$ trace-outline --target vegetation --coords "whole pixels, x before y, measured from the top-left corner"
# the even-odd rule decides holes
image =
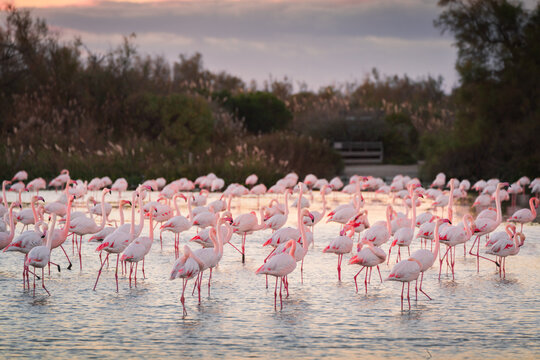
[[[523,174],[537,176],[540,169],[540,151],[538,145],[538,135],[540,131],[540,3],[531,11],[525,9],[521,3],[503,0],[442,0],[438,3],[445,9],[435,23],[444,32],[448,31],[454,34],[458,51],[456,67],[461,79],[461,85],[453,91],[452,99],[456,106],[456,118],[451,130],[441,129],[438,137],[429,138],[431,151],[427,153],[425,173],[428,177],[441,170],[451,170],[453,176],[474,178],[500,176],[511,180]]]

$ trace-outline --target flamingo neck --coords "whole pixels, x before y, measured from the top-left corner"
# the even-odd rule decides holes
[[[500,186],[497,186],[496,193],[496,200],[495,198],[496,204],[496,208],[497,214],[496,221],[499,225],[501,223],[502,219],[502,214],[501,203],[499,193],[500,195]]]
[[[449,200],[447,217],[450,222],[452,222],[453,218],[453,211],[454,193],[454,179],[451,179],[450,189]]]
[[[538,200],[535,200],[538,198],[532,197],[529,201],[530,209],[533,216],[533,219],[536,218],[536,214],[537,215],[535,203],[538,203]]]
[[[286,192],[285,197],[285,209],[284,214],[287,218],[289,214],[289,212],[288,200],[290,193],[288,192]]]
[[[469,214],[467,214],[464,218],[463,220],[465,225],[465,229],[469,240],[472,235],[472,231],[473,219],[471,215]]]
[[[31,203],[31,207],[34,219],[34,224],[38,222],[38,215],[35,206],[35,202],[36,200],[33,196]]]
[[[411,197],[412,203],[412,208],[411,227],[414,232],[415,227],[416,215],[416,202],[417,198],[416,193],[413,192],[412,199]]]
[[[135,202],[136,200],[139,207],[139,210],[142,211],[142,204],[141,195],[139,194],[135,191],[132,195],[132,200],[131,219],[130,233],[131,235],[134,233],[135,223],[135,214],[136,204]]]
[[[104,201],[106,192],[104,191],[102,191],[101,203],[101,207],[102,219],[101,223],[98,228],[98,231],[100,231],[104,228],[108,217],[105,210],[105,203]]]
[[[389,234],[392,234],[391,227],[391,219],[392,207],[389,205],[386,210],[387,228]]]
[[[150,214],[149,221],[149,237],[151,241],[151,243],[153,243],[154,237],[154,229],[153,216],[154,215]]]
[[[123,211],[123,204],[121,199],[119,202],[119,209],[120,221],[120,225],[123,225],[125,221]]]
[[[51,228],[49,232],[48,233],[47,239],[47,243],[46,245],[49,250],[50,251],[52,247],[52,240],[55,227],[56,223],[56,219],[57,215],[53,213],[52,218]],[[66,223],[67,225],[67,222]]]
[[[191,195],[192,194],[188,195],[188,207],[189,219],[187,219],[191,222],[193,222],[193,215],[191,203]]]
[[[232,194],[230,194],[228,195],[227,206],[227,211],[231,212],[230,211],[231,204],[232,198]]]
[[[71,212],[72,204],[73,200],[72,199],[68,197],[68,205],[66,211],[66,221],[62,230],[63,239],[67,237],[70,226],[71,216]]]
[[[435,226],[434,234],[435,236],[435,246],[434,255],[434,259],[436,259],[438,255],[440,246],[440,240],[439,229],[440,223],[437,219]]]
[[[176,216],[181,216],[181,213],[177,202],[177,198],[179,197],[177,193],[175,196],[174,194],[173,200],[176,212]]]
[[[13,208],[15,204],[16,203],[12,203],[9,209],[9,217],[10,229],[10,233],[9,238],[11,239],[14,237],[15,229],[14,221],[13,216]]]

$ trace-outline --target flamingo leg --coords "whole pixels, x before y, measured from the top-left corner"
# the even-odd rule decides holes
[[[364,271],[365,266],[363,266],[354,277],[355,284],[356,288],[356,292],[358,292],[357,278],[358,276],[362,271],[363,269]]]
[[[432,300],[432,298],[426,293],[422,290],[423,278],[424,273],[422,271],[420,284],[419,291],[422,293],[430,300]]]
[[[46,291],[49,296],[50,296],[50,293],[45,286],[44,281],[44,270],[42,267],[42,288]]]
[[[246,234],[244,234],[242,238],[242,263],[245,263],[245,248]]]
[[[130,264],[129,282],[130,289],[131,287],[132,289],[132,276],[133,268],[133,264]]]
[[[338,281],[342,282],[341,281],[341,259],[342,255],[340,253],[338,256],[338,263],[337,267],[338,275]]]
[[[81,234],[78,248],[79,259],[80,261],[80,269],[82,272],[82,237],[83,237]]]
[[[116,286],[116,291],[118,294],[118,270],[119,258],[119,254],[117,254],[116,270],[115,274]]]
[[[68,267],[66,268],[69,270],[71,270],[72,266],[72,264],[68,256],[66,251],[65,250],[61,244],[60,247],[64,253],[69,263]],[[101,254],[100,252],[100,256],[101,258]]]
[[[274,306],[276,312],[277,309],[277,289],[278,277],[276,277],[275,291],[274,294]]]
[[[142,263],[142,267],[143,279],[146,279],[145,274],[144,267],[145,259],[143,256]]]
[[[211,280],[212,276],[212,272],[213,268],[210,268],[210,271],[208,283],[208,296],[210,296]]]
[[[282,289],[283,277],[282,280],[280,283],[280,295],[279,293],[280,299],[280,308],[282,311],[283,306],[282,305]]]
[[[411,310],[410,299],[410,294],[409,296],[410,288],[410,282],[408,282],[408,288],[407,297],[409,308],[409,310]]]
[[[367,296],[367,292],[368,276],[369,269],[370,268],[366,269],[365,278],[365,282],[364,280],[365,286],[365,292]]]
[[[404,282],[402,282],[402,286],[401,299],[401,309],[403,312],[403,304],[404,294],[403,296],[404,290]]]
[[[134,282],[135,288],[137,285],[137,275],[138,265],[138,261],[135,265],[135,269]]]
[[[187,284],[187,281],[184,277],[183,279],[183,283],[181,299],[181,303],[183,307],[183,316],[187,316],[187,312],[185,306],[185,297],[184,295]]]
[[[102,262],[99,270],[98,273],[95,284],[93,289],[95,292],[97,284],[102,271],[103,265],[104,267],[105,262],[108,258],[110,254],[111,253],[107,253],[107,255],[103,262]]]

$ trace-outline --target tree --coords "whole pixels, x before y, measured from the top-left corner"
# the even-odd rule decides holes
[[[256,92],[254,93],[244,93],[233,96],[225,100],[225,105],[232,111],[236,113],[239,118],[244,120],[245,127],[250,132],[255,134],[272,132],[273,131],[286,129],[292,121],[292,114],[287,108],[285,103],[272,94],[267,92]]]
[[[441,0],[438,4],[445,9],[435,23],[442,31],[454,33],[458,54],[456,69],[460,77],[460,85],[454,92],[453,96],[456,106],[456,119],[453,129],[435,145],[426,163],[428,176],[442,170],[452,171],[452,176],[471,177],[475,178],[497,176],[512,180],[523,174],[537,175],[539,170],[540,154],[537,139],[540,129],[540,33],[540,2],[531,10],[525,9],[522,3],[503,0]]]

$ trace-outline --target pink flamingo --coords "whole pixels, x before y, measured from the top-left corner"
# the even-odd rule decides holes
[[[179,252],[179,237],[181,233],[187,231],[192,227],[192,223],[193,215],[191,205],[191,195],[188,199],[182,194],[175,194],[172,199],[176,209],[176,216],[171,218],[161,225],[160,230],[160,242],[162,243],[162,238],[161,233],[164,231],[169,231],[173,233],[175,237],[174,241],[175,251],[175,257],[178,258]],[[187,199],[189,212],[188,218],[182,216],[176,200],[178,197],[182,198],[186,201]]]
[[[525,223],[532,222],[536,218],[537,214],[536,209],[539,205],[540,201],[538,198],[534,197],[529,200],[530,209],[521,209],[516,211],[507,221],[512,222],[521,223],[520,233],[523,231],[523,226]]]
[[[184,248],[184,254],[176,260],[173,266],[170,276],[170,280],[173,280],[177,278],[182,278],[183,282],[181,299],[181,303],[183,307],[183,316],[187,316],[187,312],[185,306],[185,297],[184,295],[188,280],[193,278],[198,275],[201,270],[204,266],[204,262],[195,255],[194,255],[189,246],[185,245]]]
[[[476,237],[468,253],[477,257],[477,270],[479,273],[479,259],[482,258],[486,260],[494,262],[495,264],[499,264],[498,263],[488,258],[479,255],[479,248],[480,242],[479,238],[483,235],[488,234],[492,232],[498,227],[502,220],[501,200],[499,195],[501,187],[509,184],[507,183],[498,183],[495,194],[495,198],[497,213],[496,219],[488,218],[490,217],[477,218],[474,223],[473,233]],[[472,249],[477,245],[477,254],[472,253]]]
[[[9,210],[9,219],[10,231],[8,232],[0,232],[0,250],[1,250],[5,248],[10,244],[14,237],[15,232],[15,228],[13,212],[13,208],[16,206],[20,206],[19,202],[14,202],[10,205]]]
[[[42,268],[42,274],[41,278],[42,282],[42,287],[47,293],[50,297],[50,293],[45,286],[44,281],[44,267],[49,263],[51,251],[52,240],[52,236],[56,222],[56,214],[52,214],[52,222],[51,229],[47,235],[47,242],[45,246],[35,246],[28,254],[25,263],[26,266],[33,266],[35,270],[35,268]],[[34,297],[35,295],[35,275],[34,277]]]
[[[247,234],[251,234],[255,231],[263,229],[267,226],[263,220],[262,208],[261,210],[260,219],[260,223],[258,223],[257,217],[255,212],[244,214],[239,215],[232,223],[233,231],[238,234],[242,235],[242,247],[241,245],[242,263],[246,262],[245,261],[245,243]]]
[[[341,281],[341,266],[343,255],[351,252],[353,247],[353,241],[351,237],[354,235],[354,228],[350,227],[346,227],[341,231],[339,236],[331,240],[330,244],[325,248],[323,249],[323,253],[334,253],[338,255],[338,262],[337,266],[338,276],[338,280]]]
[[[382,283],[382,278],[379,267],[378,265],[382,263],[386,260],[386,254],[381,248],[373,246],[373,243],[367,240],[360,241],[358,253],[349,260],[349,264],[357,264],[363,266],[354,277],[356,289],[356,292],[358,292],[357,278],[361,271],[367,268],[365,275],[365,290],[367,295],[368,274],[369,272],[369,278],[371,278],[371,274],[372,268],[376,266],[380,276],[381,281]],[[367,248],[363,248],[363,244],[367,246]]]
[[[386,209],[386,215],[387,221],[385,222],[376,223],[368,229],[363,232],[360,237],[360,241],[367,240],[373,243],[374,246],[380,246],[388,241],[392,232],[391,229],[391,220],[392,208],[389,204]]]
[[[412,195],[412,214],[409,227],[402,227],[397,230],[394,235],[394,240],[389,249],[388,262],[390,257],[392,247],[396,245],[398,246],[398,255],[396,259],[396,263],[401,260],[400,247],[406,247],[410,255],[409,247],[414,237],[415,226],[416,212],[416,201],[418,197],[423,197],[422,195],[417,193],[413,190],[413,186],[409,186],[410,197]]]
[[[131,263],[130,270],[129,278],[130,288],[131,286],[131,279],[133,268],[133,263],[135,263],[135,274],[134,281],[136,287],[137,274],[138,262],[142,260],[144,261],[145,256],[150,252],[152,244],[154,240],[154,230],[153,217],[154,211],[149,211],[149,237],[142,236],[135,239],[128,245],[122,253],[120,257],[120,261],[126,261]],[[144,271],[143,276],[144,278]]]
[[[282,284],[287,281],[285,279],[296,267],[296,260],[294,255],[297,245],[296,241],[291,239],[287,243],[285,247],[285,251],[290,247],[290,251],[277,254],[271,258],[260,267],[259,267],[255,273],[275,276],[276,278],[274,297],[274,306],[277,311],[277,290],[278,278],[280,281],[280,307],[283,308],[282,303]]]
[[[466,214],[463,219],[463,224],[455,226],[448,226],[445,228],[444,235],[439,234],[439,241],[447,246],[447,250],[443,256],[440,260],[439,277],[439,281],[441,274],[442,268],[442,264],[446,256],[447,259],[447,266],[449,262],[452,273],[452,278],[454,281],[455,273],[454,269],[455,267],[455,247],[460,244],[465,244],[471,238],[472,234],[473,219],[470,214]],[[448,261],[448,256],[450,257],[450,261]]]
[[[117,254],[117,258],[115,275],[116,285],[116,290],[118,293],[118,272],[119,256],[134,238],[138,237],[141,232],[142,232],[144,220],[144,212],[142,209],[142,196],[137,193],[140,213],[140,223],[136,234],[135,229],[136,229],[135,220],[135,210],[133,206],[132,211],[132,220],[130,226],[129,233],[121,229],[120,228],[105,238],[101,244],[96,249],[96,251],[106,250],[107,254],[105,258],[101,263],[93,290],[95,291],[104,265],[108,260],[109,254]]]
[[[80,263],[80,270],[82,270],[82,239],[84,235],[90,234],[94,234],[100,232],[105,226],[107,219],[107,214],[105,208],[105,195],[110,192],[110,189],[105,188],[102,190],[101,205],[101,214],[103,214],[102,218],[101,225],[97,225],[94,220],[87,217],[78,217],[77,222],[70,224],[69,228],[71,232],[75,234],[80,236],[80,240],[78,243],[78,252]],[[76,246],[77,244],[77,240],[75,240]]]
[[[284,209],[283,213],[278,212],[275,214],[264,219],[264,221],[268,228],[270,228],[275,231],[284,226],[287,221],[289,213],[288,199],[291,193],[290,189],[285,192]]]
[[[506,257],[510,256],[514,256],[518,254],[521,246],[524,244],[525,239],[525,235],[520,232],[516,232],[511,239],[501,239],[490,248],[486,253],[497,256],[497,257],[501,258],[501,265],[499,269],[499,276],[501,276],[501,272],[504,279],[506,274],[505,265]]]
[[[388,281],[397,281],[402,282],[401,301],[401,310],[403,311],[404,288],[404,284],[407,283],[408,285],[407,300],[408,300],[409,310],[411,309],[410,302],[410,282],[418,279],[422,266],[419,260],[413,258],[409,258],[409,259],[401,261],[394,265],[389,275],[385,280]]]
[[[421,265],[421,278],[420,285],[418,290],[426,296],[430,300],[432,300],[430,296],[422,290],[423,278],[424,272],[431,268],[437,258],[439,254],[440,243],[439,226],[444,222],[450,222],[446,219],[437,219],[435,223],[434,237],[435,245],[435,249],[433,252],[429,250],[425,249],[420,249],[414,252],[410,257],[419,261]],[[416,292],[416,299],[417,297],[417,290]]]

